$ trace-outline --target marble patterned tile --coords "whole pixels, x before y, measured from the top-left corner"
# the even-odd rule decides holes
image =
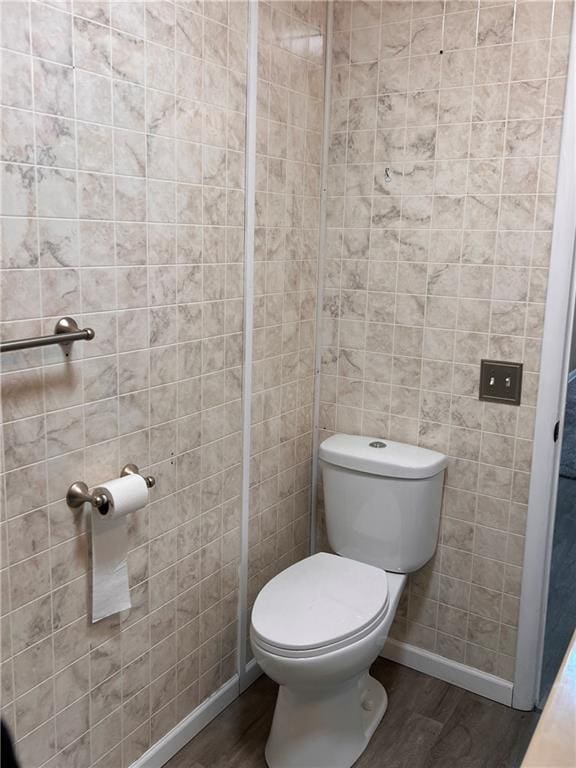
[[[4,291],[2,334],[31,335],[52,327],[55,315],[74,314],[96,329],[97,338],[64,357],[58,349],[13,357],[3,372],[4,458],[11,613],[17,732],[25,763],[127,765],[234,673],[241,448],[243,208],[246,4],[107,2],[65,4],[2,3],[3,128],[2,275]],[[446,451],[450,457],[439,555],[410,583],[396,632],[411,642],[493,674],[510,678],[518,613],[526,497],[538,367],[537,343],[542,331],[554,184],[565,82],[567,37],[549,3],[485,3],[477,10],[465,4],[358,2],[336,6],[325,294],[321,328],[315,329],[322,110],[322,4],[261,5],[257,179],[256,284],[249,602],[272,576],[308,553],[315,337],[322,346],[319,438],[337,429],[354,433],[369,431]],[[158,476],[152,507],[129,527],[133,610],[119,620],[86,624],[87,529],[63,505],[66,484],[82,475],[94,483],[132,459]],[[479,407],[475,386],[479,357],[487,353],[523,356],[528,371],[525,403],[518,413]],[[532,49],[542,54],[521,64]]]
[[[507,540],[510,497],[526,499],[527,458],[534,414],[508,413],[504,406],[482,409],[476,398],[479,357],[489,354],[539,367],[526,352],[525,333],[541,335],[543,314],[529,309],[532,299],[545,303],[546,266],[556,164],[559,122],[545,124],[546,112],[562,114],[555,93],[563,94],[566,63],[558,42],[558,68],[548,69],[548,53],[554,46],[551,3],[482,3],[478,9],[459,4],[414,4],[405,17],[391,15],[378,24],[358,5],[359,23],[353,24],[350,6],[337,7],[332,110],[333,122],[328,174],[329,206],[324,290],[326,306],[319,335],[323,360],[320,391],[320,439],[336,430],[361,433],[378,424],[382,435],[445,451],[451,456],[442,518],[443,542],[438,556],[416,584],[410,584],[397,636],[483,670],[510,678],[513,647],[493,640],[501,628],[515,626],[517,604],[508,602],[506,618],[499,609],[504,594],[518,595],[524,516],[515,521],[515,539]],[[360,122],[364,83],[353,72],[351,41],[357,53],[364,39],[367,53],[377,26],[381,26],[378,59],[378,120],[374,154],[358,154],[355,132],[374,128]],[[357,257],[355,231],[366,233],[370,243],[367,284],[346,260]],[[438,612],[429,623],[420,590],[438,589],[438,573],[446,574],[440,582]],[[363,331],[390,316],[396,324],[391,351],[383,334]],[[536,381],[530,381],[524,392],[525,403],[533,404]],[[529,269],[534,237],[538,242],[535,259],[545,267]],[[525,470],[514,477],[514,453]],[[319,538],[327,546],[320,519]],[[550,92],[548,108],[542,90]],[[538,177],[544,193],[538,198]]]
[[[71,315],[97,331],[94,343],[75,346],[68,359],[59,349],[13,356],[3,369],[2,402],[5,423],[2,464],[7,520],[6,560],[15,584],[3,603],[11,612],[15,690],[10,692],[19,752],[27,763],[122,765],[121,748],[128,764],[161,735],[235,672],[238,528],[206,523],[205,572],[209,581],[203,591],[205,665],[189,664],[186,690],[179,691],[175,656],[163,651],[165,683],[153,721],[149,703],[148,645],[141,645],[153,610],[153,643],[176,647],[176,600],[190,622],[198,612],[184,588],[177,592],[175,544],[180,527],[195,519],[202,502],[199,493],[186,490],[201,478],[211,520],[222,520],[223,508],[239,508],[242,281],[246,6],[240,5],[224,15],[202,4],[77,2],[71,4],[35,4],[3,3],[2,160],[2,335],[10,338],[49,332],[56,316]],[[152,469],[164,512],[150,530],[154,541],[148,549],[148,512],[130,528],[133,610],[122,618],[122,641],[117,618],[92,626],[87,623],[89,562],[85,522],[71,516],[62,499],[68,483],[83,476],[91,485],[111,475],[129,460]],[[305,152],[306,104],[295,102],[294,159]],[[319,130],[318,95],[309,116],[310,132]],[[310,133],[309,153],[319,153],[318,135]],[[203,140],[214,156],[203,171]],[[306,83],[309,71],[304,67],[295,73],[297,83]],[[202,55],[210,65],[204,95]],[[207,380],[203,404],[199,377],[204,369]],[[193,651],[197,642],[192,634],[184,636]],[[200,448],[202,422],[206,445]],[[203,180],[206,217],[203,222]]]

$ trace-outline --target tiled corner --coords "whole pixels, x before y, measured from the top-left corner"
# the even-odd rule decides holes
[[[248,576],[249,606],[269,578],[308,553],[309,542],[313,417],[316,291],[317,283],[319,236],[320,171],[323,105],[324,4],[319,2],[286,4],[264,2],[259,4],[258,100],[256,150],[256,226],[255,235],[252,430]]]

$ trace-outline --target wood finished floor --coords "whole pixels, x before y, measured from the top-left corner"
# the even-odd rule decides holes
[[[385,685],[389,698],[389,708],[366,750],[354,768],[515,768],[520,765],[538,717],[536,712],[527,713],[516,711],[402,666],[380,659],[372,667],[371,673]],[[270,726],[276,695],[276,687],[267,677],[262,677],[166,764],[166,768],[266,768],[264,749]]]

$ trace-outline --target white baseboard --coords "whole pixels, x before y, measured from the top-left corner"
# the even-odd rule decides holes
[[[242,693],[260,677],[263,673],[255,659],[252,659],[246,666],[244,673],[240,675],[240,693]]]
[[[505,705],[511,706],[512,700],[512,683],[503,679],[440,656],[436,654],[409,644],[389,639],[380,655],[383,657],[401,664]]]
[[[239,679],[237,674],[212,695],[149,749],[135,762],[131,764],[130,768],[160,768],[181,749],[231,703],[239,696]]]

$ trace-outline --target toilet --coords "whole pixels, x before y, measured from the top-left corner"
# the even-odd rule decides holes
[[[446,456],[435,451],[377,438],[336,434],[324,440],[318,452],[323,481],[327,535],[334,554],[317,553],[291,566],[269,581],[258,595],[253,608],[250,633],[254,656],[264,672],[280,685],[265,755],[269,768],[349,768],[363,752],[387,708],[387,695],[383,686],[369,674],[369,668],[383,648],[409,573],[418,570],[433,556],[437,544]]]

